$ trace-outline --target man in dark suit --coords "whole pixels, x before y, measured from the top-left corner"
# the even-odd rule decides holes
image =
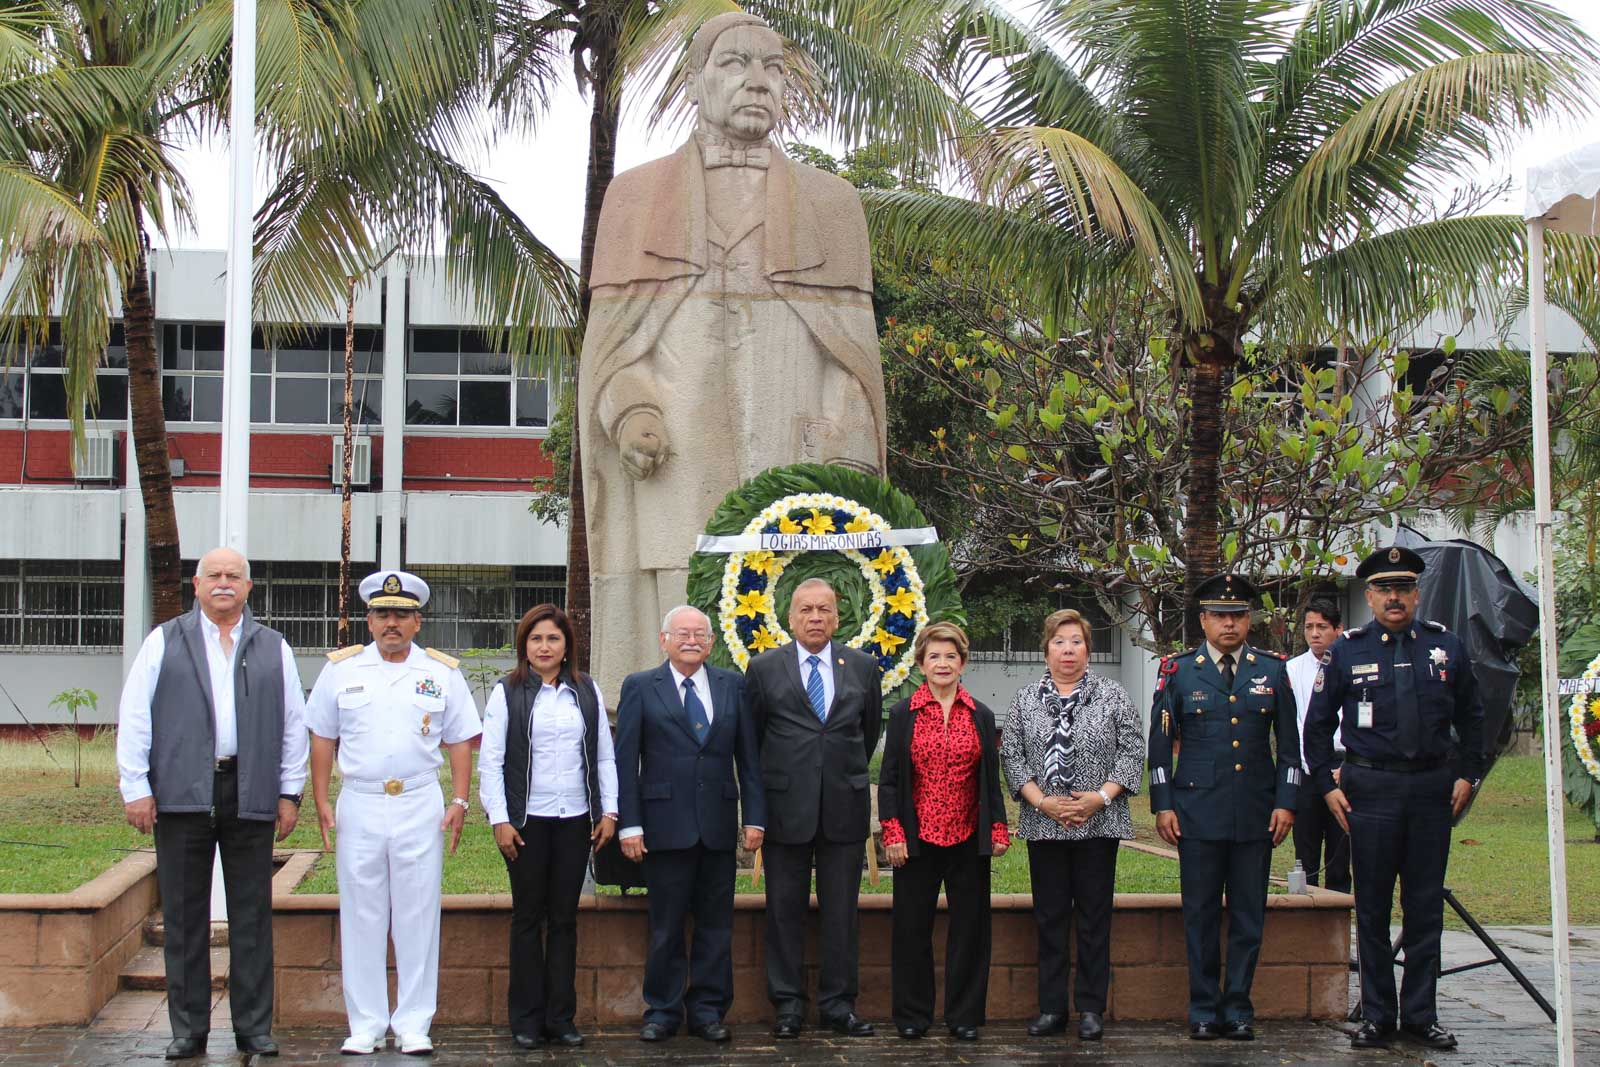
[[[821,1020],[838,1034],[870,1037],[875,1029],[854,1013],[858,984],[858,898],[865,843],[870,831],[869,759],[877,744],[883,716],[879,668],[871,656],[831,641],[839,622],[836,592],[822,579],[809,579],[795,587],[787,617],[795,644],[770,650],[751,660],[746,671],[744,700],[759,737],[762,780],[768,802],[765,846],[767,918],[765,944],[769,996],[777,1012],[774,1034],[780,1038],[796,1038],[802,1029],[807,1000],[804,975],[805,927],[814,862],[821,923],[818,1009]]]
[[[1153,704],[1149,748],[1152,806],[1161,838],[1178,849],[1189,978],[1190,1038],[1254,1039],[1251,987],[1261,944],[1272,850],[1292,830],[1297,790],[1302,778],[1296,705],[1283,656],[1246,645],[1254,586],[1243,577],[1223,574],[1209,578],[1197,587],[1204,644],[1161,662]],[[1222,970],[1219,952],[1224,893],[1228,921],[1225,985],[1218,985]],[[1174,740],[1182,742],[1175,768],[1173,764]]]
[[[744,680],[738,673],[705,665],[713,640],[709,619],[695,607],[681,606],[666,614],[658,640],[668,662],[628,676],[623,683],[617,717],[617,760],[622,851],[629,860],[643,862],[648,893],[650,936],[643,991],[647,1006],[640,1039],[654,1043],[672,1036],[687,1015],[690,1033],[712,1042],[726,1042],[731,1035],[723,1020],[733,998],[731,946],[736,845],[742,799],[747,850],[759,849],[763,841],[764,806],[754,725],[741,707]],[[686,966],[684,948],[684,919],[692,913],[695,931]]]

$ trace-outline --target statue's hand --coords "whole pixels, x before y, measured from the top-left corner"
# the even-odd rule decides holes
[[[622,425],[619,436],[619,443],[622,465],[629,475],[638,480],[647,479],[666,458],[666,435],[659,413],[647,410],[639,410],[627,416]]]

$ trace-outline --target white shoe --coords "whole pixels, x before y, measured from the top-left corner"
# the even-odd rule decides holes
[[[370,1055],[375,1051],[382,1039],[368,1034],[352,1034],[343,1042],[340,1052],[345,1055]]]
[[[431,1055],[433,1051],[433,1046],[428,1035],[422,1034],[418,1035],[397,1035],[397,1042],[399,1050],[402,1054],[422,1056]]]

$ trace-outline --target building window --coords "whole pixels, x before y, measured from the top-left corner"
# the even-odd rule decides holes
[[[314,654],[338,647],[338,562],[259,561],[252,563],[253,586],[248,602],[255,619],[278,630],[293,649],[300,654]],[[351,562],[349,596],[350,643],[364,643],[370,640],[364,618],[364,608],[357,592],[360,580],[377,568],[374,562]],[[195,600],[192,583],[186,581],[183,586],[183,603],[186,611],[191,609]],[[193,575],[197,561],[184,561],[183,574]]]
[[[1122,635],[1120,627],[1111,625],[1105,613],[1091,597],[1058,592],[1053,599],[1046,595],[1046,603],[1034,612],[1015,618],[1006,630],[974,643],[970,658],[976,662],[1044,662],[1040,639],[1043,623],[1050,613],[1065,608],[1076,608],[1092,626],[1092,649],[1088,662],[1101,665],[1119,665],[1121,660]]]
[[[0,355],[0,419],[65,420],[69,418],[64,352],[59,321],[51,321],[45,342],[22,353],[12,350]],[[113,322],[105,352],[95,375],[98,402],[89,411],[91,421],[124,421],[128,411],[127,358],[122,324]]]
[[[483,331],[462,328],[428,327],[409,330],[406,383],[406,423],[413,425],[520,427],[543,427],[547,425],[549,401],[546,381],[514,373],[510,356],[494,349]]]
[[[276,337],[270,345],[262,330],[252,332],[251,373],[251,422],[261,424],[329,426],[343,422],[344,330],[338,327],[302,330]],[[225,331],[220,323],[166,324],[162,329],[163,398],[168,421],[178,422],[220,422],[222,417],[222,374]],[[357,327],[354,338],[353,419],[359,424],[374,425],[381,420],[383,339],[381,328]]]
[[[123,637],[123,569],[121,561],[0,560],[0,647],[10,651],[120,651]]]
[[[430,584],[431,598],[425,609],[420,642],[425,645],[457,652],[473,649],[496,649],[510,644],[519,617],[536,604],[550,602],[563,607],[565,594],[565,568],[557,566],[438,566],[414,565],[410,569]]]

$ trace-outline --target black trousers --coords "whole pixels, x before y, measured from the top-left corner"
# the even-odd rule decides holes
[[[731,953],[736,856],[733,850],[711,850],[699,844],[687,849],[651,850],[643,861],[649,911],[650,940],[642,992],[647,1005],[644,1020],[660,1024],[675,1032],[686,1017],[693,1028],[721,1022],[732,1004],[733,972]],[[686,960],[684,923],[692,915],[693,932]]]
[[[1068,920],[1076,920],[1077,965],[1073,1003],[1079,1012],[1105,1013],[1110,977],[1110,937],[1118,840],[1104,837],[1076,841],[1028,840],[1030,877],[1037,934],[1039,1012],[1064,1015],[1067,1011]]]
[[[1272,851],[1270,837],[1248,842],[1199,840],[1184,836],[1179,843],[1181,888],[1189,978],[1189,1022],[1252,1022],[1254,1017],[1250,994],[1261,943]],[[1222,968],[1219,949],[1224,892],[1228,919],[1226,985],[1219,987]]]
[[[1349,838],[1328,809],[1325,799],[1316,789],[1303,785],[1300,789],[1293,835],[1296,858],[1306,871],[1308,884],[1348,893],[1351,889]]]
[[[268,1035],[273,1013],[273,947],[271,917],[272,846],[275,822],[243,819],[238,817],[237,776],[233,771],[213,775],[214,818],[210,813],[159,813],[154,829],[158,882],[165,928],[164,957],[170,1026],[174,1036],[206,1035],[210,1028],[211,986],[210,961],[210,906],[214,855],[220,850],[229,923],[230,965],[229,985],[234,1031],[240,1035]]]
[[[573,818],[529,817],[519,832],[524,842],[515,860],[506,859],[512,894],[508,1000],[510,1028],[515,1033],[537,1035],[542,1029],[560,1032],[571,1028],[576,1010],[575,982],[577,909],[589,857],[591,824],[587,814]]]
[[[820,836],[804,844],[765,843],[764,848],[767,912],[765,934],[766,967],[769,997],[778,1015],[805,1015],[807,1002],[805,978],[805,935],[814,862],[820,915],[820,968],[818,998],[819,1017],[826,1022],[853,1013],[858,990],[859,927],[857,910],[865,841],[830,842]]]
[[[945,964],[944,1016],[947,1026],[984,1024],[991,953],[990,858],[978,852],[976,835],[953,847],[917,842],[918,853],[894,872],[892,926],[892,1013],[895,1026],[930,1027],[935,997],[935,970],[932,937],[941,883],[947,895],[948,913]]]
[[[1418,773],[1391,772],[1346,764],[1341,774],[1341,786],[1350,802],[1350,839],[1356,887],[1356,915],[1363,1018],[1385,1028],[1399,1023],[1424,1027],[1437,1021],[1436,993],[1443,922],[1443,887],[1448,858],[1452,820],[1450,797],[1455,775],[1449,766]],[[1400,883],[1404,972],[1397,1002],[1390,925],[1396,878]]]

